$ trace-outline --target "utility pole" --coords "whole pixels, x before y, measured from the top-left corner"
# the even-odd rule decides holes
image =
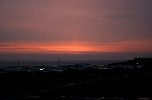
[[[58,59],[58,68],[60,65],[60,56]]]
[[[17,67],[19,67],[19,58],[17,61]]]

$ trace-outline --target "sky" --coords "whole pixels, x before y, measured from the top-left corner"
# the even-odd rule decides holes
[[[33,59],[41,58],[43,59],[56,58],[57,56],[61,56],[66,59],[117,59],[126,59],[137,56],[152,56],[152,0],[0,0],[0,55],[1,53],[0,59],[32,58]]]

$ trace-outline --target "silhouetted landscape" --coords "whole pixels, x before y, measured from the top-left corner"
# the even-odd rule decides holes
[[[18,70],[9,71],[3,68],[0,69],[0,90],[1,94],[0,95],[0,99],[9,100],[45,100],[43,99],[54,100],[96,100],[97,98],[100,100],[115,100],[119,99],[124,100],[150,100],[152,97],[152,93],[150,92],[152,89],[151,83],[152,77],[152,58],[135,58],[132,60],[128,60],[128,61],[112,63],[107,65],[102,65],[90,66],[88,63],[59,66],[54,68],[52,67],[49,68],[43,65],[41,66],[37,66],[37,71],[27,66],[17,66],[22,68]]]
[[[0,100],[151,100],[152,98],[152,29],[152,0],[0,0]]]

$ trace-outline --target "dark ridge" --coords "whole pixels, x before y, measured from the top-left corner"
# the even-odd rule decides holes
[[[85,68],[80,70],[79,68],[78,69],[74,69],[69,66],[64,70],[61,72],[54,71],[46,72],[37,72],[33,73],[24,71],[16,71],[10,72],[0,73],[0,99],[9,100],[34,100],[32,99],[42,100],[47,99],[52,100],[96,100],[97,98],[100,100],[119,100],[117,99],[126,100],[138,100],[143,98],[143,100],[150,100],[151,97],[152,99],[152,93],[150,92],[152,89],[151,83],[152,77],[152,58],[134,58],[136,59],[126,61],[126,62],[113,63],[106,66],[97,66]],[[80,67],[82,67],[76,63],[75,67]]]

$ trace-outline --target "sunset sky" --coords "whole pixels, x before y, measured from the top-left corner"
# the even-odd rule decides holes
[[[52,56],[52,59],[57,56],[61,56],[70,59],[76,57],[83,60],[82,55],[88,55],[87,59],[127,59],[136,56],[152,56],[152,0],[0,0],[0,55],[1,53],[0,59],[19,58],[34,58],[40,57],[46,59]]]

